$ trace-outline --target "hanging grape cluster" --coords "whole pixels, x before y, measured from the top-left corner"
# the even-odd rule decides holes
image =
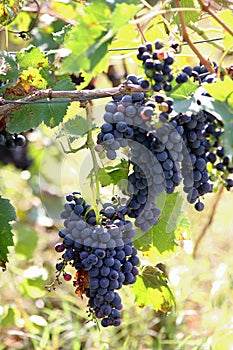
[[[56,265],[58,276],[62,273],[65,280],[69,282],[73,276],[65,271],[68,264],[76,270],[74,284],[76,294],[80,296],[85,295],[88,299],[88,306],[90,314],[93,318],[101,319],[101,325],[105,327],[112,325],[119,326],[121,322],[121,313],[122,305],[121,298],[117,291],[123,286],[135,283],[138,272],[137,266],[139,262],[137,255],[137,250],[133,246],[133,240],[135,233],[132,223],[125,218],[125,206],[121,206],[119,198],[115,203],[105,203],[101,211],[97,214],[84,200],[79,192],[74,192],[66,197],[67,201],[60,216],[64,219],[64,228],[59,231],[59,235],[64,241],[60,244],[56,245],[55,250],[63,255]]]
[[[97,138],[96,151],[105,155],[111,162],[117,158],[121,149],[127,149],[129,168],[127,189],[124,194],[128,197],[122,202],[120,198],[111,203],[105,203],[98,214],[81,196],[79,192],[74,192],[66,197],[67,201],[61,216],[64,220],[64,228],[58,232],[63,241],[55,247],[57,252],[63,253],[56,266],[58,278],[62,273],[66,282],[73,278],[66,270],[67,265],[74,267],[76,271],[73,283],[78,296],[87,295],[90,314],[95,318],[100,319],[103,327],[120,325],[122,304],[118,291],[124,285],[135,283],[138,272],[137,266],[139,262],[133,243],[135,232],[133,224],[145,233],[158,223],[161,212],[156,203],[157,197],[163,193],[172,194],[181,183],[188,202],[193,205],[197,211],[202,211],[204,207],[203,199],[206,194],[212,192],[215,182],[224,184],[228,191],[233,187],[233,181],[229,176],[233,171],[230,158],[225,152],[222,137],[224,130],[223,122],[201,107],[195,112],[176,113],[174,109],[174,100],[167,95],[172,89],[172,82],[183,84],[189,80],[210,83],[216,79],[216,74],[210,74],[203,65],[192,67],[186,66],[174,74],[174,49],[173,44],[167,51],[160,40],[156,40],[154,44],[148,43],[139,47],[137,56],[145,72],[145,77],[138,77],[132,74],[127,75],[125,83],[138,85],[146,91],[112,97],[105,107],[104,120]],[[216,63],[212,66],[217,70]],[[147,94],[150,88],[152,93]]]

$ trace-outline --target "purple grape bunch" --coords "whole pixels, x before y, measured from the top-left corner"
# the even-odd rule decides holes
[[[133,245],[133,240],[136,234],[131,222],[125,219],[125,214],[126,208],[118,202],[114,204],[110,202],[104,204],[102,209],[96,216],[96,211],[91,208],[81,196],[79,192],[74,192],[66,197],[67,201],[60,217],[64,219],[64,228],[59,231],[59,236],[64,240],[56,246],[55,250],[62,254],[61,259],[57,262],[56,267],[58,275],[62,273],[65,280],[68,281],[73,277],[65,271],[67,264],[71,265],[76,271],[77,279],[73,281],[78,295],[82,296],[84,294],[88,299],[88,306],[90,313],[94,318],[101,319],[101,324],[103,327],[112,326],[119,326],[121,323],[121,315],[122,303],[121,298],[117,291],[123,286],[135,283],[138,272],[137,266],[140,262],[137,254],[137,250]],[[80,280],[79,275],[85,276]]]

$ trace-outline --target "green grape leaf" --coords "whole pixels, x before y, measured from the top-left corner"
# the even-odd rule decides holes
[[[31,67],[27,69],[22,71],[21,76],[21,77],[30,87],[32,86],[37,88],[38,89],[46,89],[47,85],[47,83],[40,73],[40,70]]]
[[[229,76],[225,76],[224,79],[225,80],[219,80],[210,84],[204,84],[203,86],[208,93],[215,99],[222,102],[227,102],[228,98],[233,94],[233,81]],[[233,105],[229,106],[233,109]]]
[[[13,242],[11,226],[8,222],[16,220],[16,214],[13,206],[11,205],[9,200],[4,198],[0,197],[0,267],[5,267],[5,262],[7,262],[8,247],[14,245]]]
[[[191,224],[189,219],[183,211],[179,216],[177,220],[177,223],[175,231],[175,236],[177,240],[188,239],[190,239],[191,229]]]
[[[78,25],[73,27],[67,34],[64,42],[65,48],[71,50],[71,54],[63,59],[62,64],[60,71],[62,74],[67,73],[74,73],[78,71],[85,70],[87,71],[90,70],[91,64],[89,57],[86,53],[90,47],[103,37],[105,36],[108,30],[108,26],[106,21],[109,20],[110,12],[109,6],[101,1],[96,1],[96,3],[91,5],[87,7],[84,15],[78,16]],[[101,11],[97,10],[97,5],[101,6]]]
[[[60,72],[61,74],[68,73],[70,74],[79,71],[93,72],[97,74],[103,71],[104,67],[103,64],[106,60],[108,48],[120,28],[125,25],[138,9],[136,5],[123,3],[115,5],[112,12],[110,6],[105,1],[99,0],[91,4],[86,9],[85,14],[78,17],[78,25],[73,27],[65,36],[64,44],[66,49],[70,50],[70,55],[64,58],[62,62]]]
[[[186,100],[190,99],[191,95],[197,90],[198,86],[198,82],[191,82],[189,79],[188,81],[182,84],[179,84],[174,81],[171,83],[172,87],[171,93],[168,95],[174,99],[177,99]]]
[[[80,137],[86,136],[85,135],[89,132],[87,120],[82,117],[77,115],[75,118],[72,118],[67,121],[63,124],[63,131],[61,131],[61,135],[63,134],[67,134],[72,140],[72,141]],[[92,124],[92,126],[91,130],[95,130],[97,128],[96,124]]]
[[[30,46],[22,51],[17,53],[16,56],[16,60],[20,68],[20,70],[24,70],[30,68],[35,68],[37,69],[42,67],[43,66],[48,66],[48,60],[40,50],[39,48],[33,47],[31,44]]]
[[[225,23],[227,23],[227,25],[232,31],[233,29],[233,20],[232,11],[229,9],[224,10],[226,11],[220,11],[218,15],[219,18]],[[233,44],[233,36],[229,33],[223,29],[224,37],[223,43],[224,45],[225,51],[231,48],[232,48]],[[215,21],[214,18],[213,21]]]
[[[63,43],[66,35],[71,29],[73,27],[69,24],[67,25],[65,25],[60,31],[53,33],[52,32],[53,38],[59,45]]]
[[[122,159],[120,163],[119,163],[114,166],[108,166],[99,170],[98,174],[98,178],[100,182],[103,187],[106,186],[111,185],[109,184],[118,185],[121,189],[122,185],[122,180],[127,179],[128,173],[128,162]]]
[[[116,4],[116,6],[112,14],[111,15],[110,20],[112,25],[111,29],[113,33],[115,33],[123,26],[128,23],[129,20],[132,19],[135,14],[138,10],[139,9],[137,5],[131,4],[129,4],[125,2]]]
[[[201,11],[184,11],[182,12],[185,23],[188,26],[189,23],[193,23],[197,22],[200,16],[201,12]],[[200,9],[200,7],[197,0],[181,0],[181,6],[184,8],[189,8]],[[180,18],[177,12],[173,16],[174,22],[180,25]],[[176,7],[175,3],[171,1],[171,5],[174,9]]]
[[[37,48],[31,45],[29,47],[22,51],[16,54],[16,59],[20,69],[20,70],[24,76],[28,71],[28,75],[34,77],[35,75],[35,71],[37,71],[37,75],[40,75],[45,82],[43,85],[51,87],[53,87],[56,83],[54,76],[55,67],[52,66],[49,62],[47,57]],[[41,89],[45,87],[43,86],[39,86],[31,82],[31,85],[35,86]],[[23,76],[21,77],[24,78]]]
[[[136,297],[136,303],[139,307],[143,307],[148,305],[152,305],[156,311],[161,311],[165,313],[169,311],[175,304],[175,300],[172,292],[169,286],[167,279],[162,271],[155,267],[151,266],[146,266],[143,270],[141,274],[137,276],[137,282],[133,285],[132,290]]]
[[[8,130],[13,133],[19,133],[34,128],[38,126],[43,122],[48,126],[53,127],[58,125],[63,119],[66,113],[67,108],[69,104],[65,102],[59,103],[50,103],[46,100],[41,100],[46,103],[31,104],[23,106],[20,110],[16,110],[10,118],[8,125]],[[70,90],[74,90],[74,86],[69,78],[67,78],[58,82],[53,88],[55,91]],[[57,101],[61,99],[56,99]]]
[[[184,99],[186,100],[180,99],[175,99],[174,102],[173,106],[176,113],[183,113],[187,112],[187,111],[191,105],[192,101],[191,97],[190,99]]]
[[[37,232],[30,227],[17,223],[13,226],[15,233],[16,238],[15,249],[16,254],[17,254],[21,257],[27,259],[33,258],[33,254],[37,246],[38,236]]]
[[[100,40],[97,39],[97,40],[94,44],[90,46],[86,53],[90,61],[90,70],[93,71],[96,66],[99,65],[101,60],[103,59],[107,52],[108,46],[111,42],[114,36],[110,33],[112,32],[108,32],[107,35],[102,36]],[[103,66],[103,68],[105,67],[107,66]]]
[[[105,168],[110,176],[114,185],[118,185],[121,180],[127,179],[128,175],[129,167],[129,165],[127,161],[123,159],[120,160],[122,161],[114,166],[109,166],[105,167]]]
[[[159,219],[158,224],[150,228],[146,233],[141,233],[138,229],[137,236],[135,242],[135,246],[144,253],[149,258],[151,262],[155,262],[163,257],[168,256],[172,253],[176,251],[177,247],[176,239],[178,238],[175,234],[181,235],[181,232],[176,231],[177,223],[179,220],[180,215],[184,215],[181,209],[183,202],[183,198],[177,192],[172,194],[167,195],[163,194],[158,197],[156,201],[157,205],[161,210],[161,214]],[[189,224],[186,222],[187,226]]]
[[[98,175],[98,180],[104,188],[105,185],[106,186],[110,185],[112,183],[112,179],[108,172],[103,168],[101,168],[100,170],[99,168]]]
[[[183,17],[186,24],[188,25],[189,22],[191,22],[195,23],[198,19],[199,18],[200,12],[186,11],[183,12]],[[199,8],[198,6],[198,2],[194,0],[181,0],[181,6],[185,8]]]

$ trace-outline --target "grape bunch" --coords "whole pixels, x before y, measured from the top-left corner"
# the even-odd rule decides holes
[[[129,160],[133,167],[133,171],[128,178],[128,193],[130,197],[127,203],[127,213],[129,217],[135,218],[135,225],[145,231],[158,222],[160,211],[156,206],[156,197],[165,191],[168,193],[173,193],[176,186],[178,186],[181,180],[180,163],[182,159],[182,139],[179,133],[172,124],[169,124],[168,119],[173,110],[173,100],[161,94],[157,94],[152,101],[145,102],[144,94],[131,95],[118,96],[117,100],[109,101],[105,107],[104,123],[101,127],[101,132],[98,134],[96,150],[100,151],[104,149],[107,157],[111,160],[115,159],[117,155],[116,152],[120,147],[127,147],[130,151]],[[127,76],[127,82],[131,81],[135,83],[140,80],[135,76]]]
[[[143,62],[143,67],[146,75],[150,82],[148,85],[151,85],[153,91],[158,92],[161,90],[168,92],[172,89],[171,83],[175,77],[172,73],[172,67],[171,67],[174,62],[174,57],[173,50],[164,50],[164,43],[160,40],[156,40],[152,46],[152,43],[148,43],[139,46],[138,51],[137,58]]]
[[[202,211],[204,208],[204,203],[199,199],[206,194],[213,191],[213,183],[211,180],[215,178],[209,175],[208,168],[208,163],[214,164],[215,171],[215,175],[219,175],[220,172],[224,173],[224,176],[219,176],[229,190],[233,185],[233,181],[226,176],[233,170],[229,165],[229,157],[224,155],[224,149],[219,146],[221,140],[221,136],[223,132],[223,123],[210,113],[206,111],[202,110],[200,112],[195,114],[187,113],[180,113],[171,120],[172,123],[180,128],[184,147],[183,152],[184,158],[182,162],[182,171],[184,190],[187,194],[187,199],[189,203],[194,204],[197,211]],[[222,162],[216,162],[218,158],[222,158]]]
[[[114,160],[117,156],[116,151],[122,147],[126,147],[129,140],[134,138],[134,131],[133,126],[141,126],[144,128],[149,130],[145,122],[149,120],[153,113],[153,109],[144,105],[145,98],[144,93],[134,93],[131,95],[125,95],[115,96],[105,107],[105,113],[103,117],[105,122],[101,127],[101,132],[98,134],[97,143],[103,146],[106,151],[106,155],[110,160]],[[126,78],[128,83],[132,82],[135,84],[139,84],[139,79],[135,76],[131,75]],[[99,151],[103,148],[95,148]]]
[[[182,178],[181,174],[180,163],[183,159],[182,152],[182,140],[179,134],[173,126],[166,122],[160,125],[157,129],[153,129],[148,133],[141,129],[135,131],[135,135],[141,138],[135,137],[135,141],[130,141],[131,156],[130,161],[133,165],[133,173],[129,175],[128,179],[129,183],[128,190],[130,197],[127,203],[129,216],[135,218],[135,225],[142,229],[143,231],[147,231],[152,226],[156,225],[161,212],[156,206],[156,197],[165,192],[169,194],[173,193],[175,189],[180,183]],[[140,142],[142,138],[144,134],[145,140]]]
[[[139,262],[137,255],[137,250],[133,246],[133,240],[135,233],[131,222],[125,219],[126,207],[120,204],[119,198],[112,203],[105,203],[98,214],[85,201],[81,196],[79,192],[74,192],[66,197],[67,201],[60,216],[64,219],[64,228],[60,230],[58,234],[64,241],[56,245],[55,250],[62,254],[61,259],[56,263],[57,277],[62,273],[65,280],[67,281],[71,280],[72,276],[64,270],[69,263],[76,271],[74,283],[76,294],[82,297],[83,293],[88,299],[88,305],[90,313],[94,318],[101,319],[101,324],[103,327],[112,326],[119,326],[121,323],[121,313],[122,305],[121,298],[117,292],[122,286],[135,283],[138,272],[137,266]]]
[[[5,130],[2,130],[0,134],[0,146],[4,146],[8,149],[11,150],[16,148],[17,146],[22,147],[26,145],[26,139],[24,135],[18,134],[13,134],[9,133]]]
[[[202,83],[211,83],[217,80],[216,74],[217,72],[218,67],[216,62],[212,62],[212,65],[214,69],[215,73],[210,73],[206,67],[200,63],[200,64],[193,67],[192,70],[192,76],[193,76],[195,81],[198,81]]]
[[[133,102],[132,96],[126,95],[118,97],[118,101],[111,101],[106,105],[104,117],[105,121],[98,136],[98,145],[105,149],[108,159],[116,159],[116,149],[128,146],[130,151],[129,160],[133,167],[133,171],[128,177],[128,193],[130,197],[127,203],[127,215],[135,219],[135,225],[145,231],[158,222],[160,212],[156,205],[156,197],[163,192],[170,194],[174,192],[176,186],[180,184],[182,179],[188,202],[194,204],[196,211],[203,211],[204,203],[200,200],[205,194],[213,191],[212,177],[208,171],[208,163],[212,163],[218,178],[225,184],[228,191],[232,186],[233,181],[226,176],[232,172],[229,157],[225,156],[221,143],[221,136],[223,132],[223,123],[207,111],[203,110],[195,114],[190,112],[173,115],[173,100],[160,93],[154,97],[154,102],[150,101],[146,102],[145,97],[141,96],[141,101]]]
[[[33,162],[33,160],[32,159],[28,157],[28,150],[27,145],[24,147],[17,147],[14,149],[7,149],[6,146],[0,146],[0,165],[1,163],[5,165],[9,164],[13,164],[16,168],[23,170],[25,170],[29,168]]]
[[[144,63],[142,64],[146,77],[150,80],[148,81],[144,79],[144,82],[139,84],[144,88],[151,86],[152,90],[156,92],[164,91],[165,92],[170,92],[172,89],[171,83],[174,79],[178,84],[182,84],[186,82],[191,78],[195,81],[202,83],[211,83],[217,80],[216,74],[218,67],[216,62],[211,63],[215,72],[211,74],[206,67],[202,64],[197,65],[193,67],[189,66],[183,67],[181,71],[174,77],[174,71],[172,70],[172,66],[174,62],[174,54],[177,52],[171,43],[170,48],[166,49],[164,43],[160,40],[156,40],[153,45],[149,42],[144,45],[139,45],[137,58]]]
[[[0,123],[0,161],[5,165],[12,163],[17,168],[24,170],[28,168],[32,163],[32,159],[29,158],[27,152],[28,152],[27,143],[26,137],[23,135],[14,133],[13,135],[6,130],[5,119],[3,118]]]

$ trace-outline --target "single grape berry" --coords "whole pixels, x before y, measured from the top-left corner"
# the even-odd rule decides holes
[[[16,146],[18,146],[22,147],[26,145],[26,138],[22,135],[15,135],[15,142]]]
[[[62,262],[58,262],[56,265],[56,269],[57,271],[61,271],[63,269],[64,265],[64,263]]]
[[[65,246],[62,244],[58,243],[57,245],[56,243],[55,250],[57,252],[63,252],[65,250]]]
[[[180,84],[184,83],[188,81],[189,77],[186,73],[182,72],[178,74],[176,78],[176,82],[179,84]]]
[[[72,278],[71,274],[65,272],[63,275],[64,280],[66,281],[70,281]]]

